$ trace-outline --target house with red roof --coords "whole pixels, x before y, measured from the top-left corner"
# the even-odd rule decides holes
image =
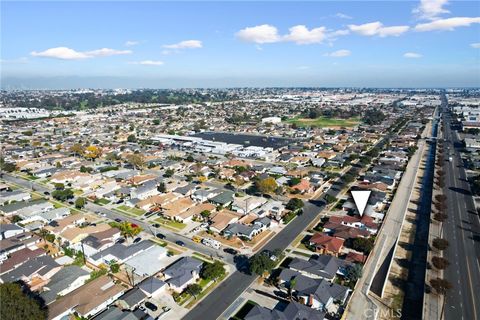
[[[334,256],[338,256],[343,248],[344,240],[339,238],[334,237],[321,233],[316,233],[310,238],[309,243],[310,245],[315,247],[317,252],[324,254],[329,254]]]

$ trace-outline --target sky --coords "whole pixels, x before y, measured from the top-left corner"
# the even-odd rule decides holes
[[[300,2],[278,1],[211,2],[117,1],[51,1],[1,1],[1,88],[66,89],[83,87],[96,88],[135,88],[309,86],[322,87],[480,87],[480,1],[427,0],[413,1],[337,1]]]

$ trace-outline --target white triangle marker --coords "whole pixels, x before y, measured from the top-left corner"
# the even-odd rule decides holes
[[[352,189],[351,193],[360,216],[363,216],[363,214],[367,205],[371,192],[371,190],[361,190],[353,191]]]

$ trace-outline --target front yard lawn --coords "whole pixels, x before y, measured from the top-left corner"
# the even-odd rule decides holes
[[[154,220],[164,226],[172,228],[179,231],[180,230],[184,229],[186,226],[186,224],[184,223],[168,219],[161,217],[158,218]]]
[[[132,208],[125,205],[121,205],[116,208],[119,210],[124,211],[131,214],[138,216],[142,215],[146,212],[145,211],[137,208]]]

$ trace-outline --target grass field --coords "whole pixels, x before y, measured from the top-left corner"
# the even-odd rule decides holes
[[[154,221],[164,226],[172,228],[178,231],[179,231],[186,227],[186,224],[180,222],[167,219],[160,217],[154,220]]]
[[[118,209],[137,216],[143,215],[146,212],[143,210],[135,208],[131,208],[125,205],[122,205],[117,207],[117,209]]]
[[[299,127],[353,127],[359,124],[360,120],[358,118],[340,119],[335,119],[331,118],[321,117],[315,119],[301,118],[296,117],[291,119],[286,120],[286,123],[295,124]]]

